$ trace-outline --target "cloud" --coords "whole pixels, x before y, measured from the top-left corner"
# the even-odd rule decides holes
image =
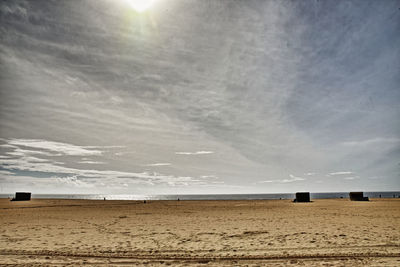
[[[14,146],[15,148],[12,152],[6,152],[6,154],[14,156],[32,155],[37,155],[50,156],[59,156],[63,155],[60,153],[56,153],[58,154],[47,152],[48,151],[30,150],[17,148],[18,147]]]
[[[344,180],[354,180],[359,178],[359,176],[353,176],[349,177],[343,177]]]
[[[198,151],[194,152],[175,152],[175,154],[180,155],[198,155],[211,154],[215,153],[212,151]]]
[[[169,166],[172,164],[170,163],[155,163],[151,164],[147,164],[144,166]]]
[[[342,145],[346,146],[355,147],[359,147],[381,145],[389,145],[400,144],[400,138],[384,138],[378,137],[380,138],[375,138],[363,140],[355,141],[350,141],[342,142]]]
[[[137,152],[132,151],[129,151],[125,152],[116,152],[115,155],[120,156],[131,154],[135,154]]]
[[[257,182],[259,183],[272,183],[278,181],[276,180],[266,180],[262,181]]]
[[[24,139],[13,139],[7,141],[13,144],[12,151],[7,151],[6,154],[12,157],[4,157],[0,158],[1,174],[9,177],[14,176],[19,176],[22,172],[25,176],[27,173],[38,177],[39,181],[43,177],[55,177],[56,182],[77,186],[88,187],[88,181],[107,181],[112,184],[117,182],[122,183],[137,183],[154,185],[157,184],[164,184],[174,186],[185,186],[198,184],[199,185],[204,182],[189,176],[180,176],[163,174],[156,172],[147,172],[149,171],[137,172],[106,170],[84,169],[65,166],[65,162],[60,162],[61,157],[58,153],[68,156],[97,156],[103,152],[99,150],[88,150],[96,148],[106,148],[103,146],[79,146],[42,140]],[[101,165],[106,163],[99,161],[94,161],[86,157],[77,163],[82,164]],[[32,149],[37,149],[45,147],[46,151],[21,149],[18,146],[28,147]],[[155,163],[150,166],[167,166],[171,163]],[[48,151],[57,152],[53,154]],[[107,146],[109,148],[115,146]],[[52,158],[58,159],[54,161]]]
[[[0,147],[7,148],[16,148],[16,146],[8,144],[0,144]],[[5,139],[1,138],[2,141],[7,141],[7,139]]]
[[[168,183],[172,182],[175,184],[179,184],[183,178],[186,184],[191,180],[195,182],[198,180],[187,176],[180,176],[166,175],[154,172],[128,172],[109,170],[97,170],[79,169],[55,165],[55,162],[33,157],[22,157],[17,159],[0,159],[0,164],[4,169],[14,171],[34,172],[38,173],[49,174],[58,173],[59,175],[72,176],[80,178],[90,178],[104,180],[125,178],[124,179],[136,180],[139,182],[145,182],[150,181],[153,183]]]
[[[204,182],[197,180],[195,180],[191,177],[175,177],[171,179],[166,183],[171,186],[188,186],[193,183],[191,182],[196,182],[196,184],[201,184]]]
[[[332,176],[343,175],[353,174],[353,172],[349,171],[341,171],[339,172],[333,172],[328,174],[328,176]]]
[[[100,147],[80,146],[74,145],[66,143],[50,141],[46,140],[34,139],[9,139],[7,141],[9,145],[17,146],[21,146],[31,148],[45,150],[53,152],[56,152],[56,154],[50,154],[53,155],[59,155],[80,156],[92,156],[101,155],[103,151],[95,149]],[[47,153],[45,152],[35,151],[37,152],[29,152],[32,153]],[[27,150],[24,152],[28,152]]]
[[[289,174],[290,179],[282,179],[268,180],[260,181],[256,183],[289,183],[301,181],[305,181],[306,179],[301,177],[295,176],[291,174]]]
[[[68,177],[52,177],[56,182],[56,183],[68,186],[71,186],[81,188],[92,188],[96,185],[88,183],[87,183],[79,179],[79,178],[75,176],[72,176]]]
[[[200,178],[205,179],[219,179],[219,177],[215,175],[201,175]]]
[[[280,182],[286,183],[289,183],[299,181],[303,181],[307,179],[304,178],[295,176],[291,174],[289,175],[290,179],[285,179]]]
[[[225,184],[225,182],[223,181],[212,181],[209,183],[214,184]],[[207,184],[202,184],[205,185]]]
[[[77,163],[84,164],[105,164],[105,162],[95,161],[83,160],[85,161],[80,161]]]

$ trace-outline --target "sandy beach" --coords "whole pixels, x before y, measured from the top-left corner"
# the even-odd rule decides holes
[[[14,264],[27,265],[64,265],[68,264],[117,265],[132,265],[136,264],[186,266],[191,265],[238,265],[259,266],[264,265],[285,266],[289,265],[320,266],[342,265],[373,266],[400,266],[400,199],[373,199],[368,202],[352,202],[346,199],[316,200],[311,203],[293,203],[289,200],[239,201],[146,201],[106,201],[84,200],[54,200],[36,199],[24,202],[11,202],[7,199],[0,199],[0,265]]]

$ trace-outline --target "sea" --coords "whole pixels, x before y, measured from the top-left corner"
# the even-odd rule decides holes
[[[151,195],[129,194],[115,194],[117,195],[109,194],[32,194],[32,198],[51,199],[76,199],[99,200],[104,200],[104,198],[108,200],[183,200],[266,200],[289,199],[295,199],[295,193],[270,193],[268,194],[181,194],[157,195],[159,194]],[[328,199],[349,198],[349,192],[311,192],[311,199]],[[371,198],[400,198],[400,191],[385,191],[379,192],[364,192],[364,196]],[[14,194],[0,194],[0,198],[12,198]]]

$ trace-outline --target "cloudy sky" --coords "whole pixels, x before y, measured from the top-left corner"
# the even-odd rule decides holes
[[[216,193],[262,193],[306,191],[317,192],[363,190],[400,190],[400,1],[340,1],[308,0],[303,1],[219,0],[157,0],[146,10],[138,13],[132,0],[15,1],[0,1],[0,193],[28,190],[37,193],[106,193],[121,194]]]

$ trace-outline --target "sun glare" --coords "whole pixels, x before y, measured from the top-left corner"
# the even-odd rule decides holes
[[[143,12],[150,8],[153,4],[154,4],[155,0],[127,0],[131,7],[138,12]]]

